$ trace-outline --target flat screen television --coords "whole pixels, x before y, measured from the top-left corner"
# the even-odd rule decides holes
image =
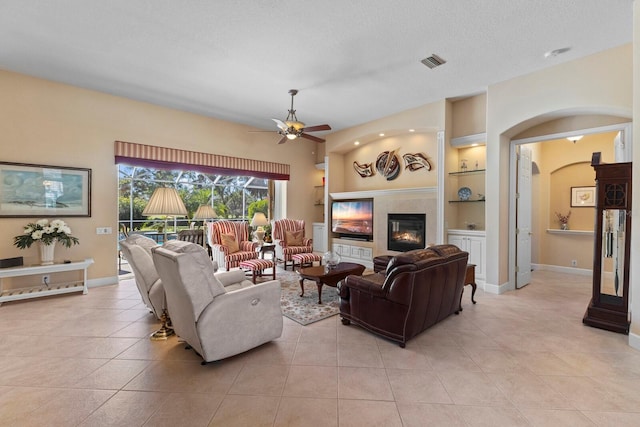
[[[353,200],[336,200],[332,202],[331,219],[332,232],[343,238],[362,240],[373,240],[373,199],[355,199]]]

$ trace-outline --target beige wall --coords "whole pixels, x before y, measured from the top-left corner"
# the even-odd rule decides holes
[[[586,114],[604,114],[625,117],[631,117],[631,87],[632,77],[631,44],[545,69],[541,71],[490,86],[488,90],[487,114],[487,211],[492,212],[487,218],[487,283],[500,286],[509,282],[509,140],[523,130],[554,118]]]
[[[432,187],[437,185],[436,165],[437,155],[437,141],[435,133],[414,132],[388,137],[382,137],[344,154],[344,178],[343,187],[344,191],[356,191],[422,187]],[[400,173],[396,179],[389,181],[375,169],[376,160],[379,155],[384,152],[394,151],[400,163]],[[406,170],[402,155],[420,153],[426,156],[432,166],[430,171],[425,168],[414,171]],[[359,164],[372,163],[375,172],[373,176],[363,178],[355,171],[353,165],[355,161]]]
[[[56,259],[81,259],[92,256],[96,263],[89,268],[89,276],[96,284],[116,281],[117,199],[117,169],[114,163],[113,141],[119,140],[212,153],[286,163],[290,164],[292,180],[288,183],[287,216],[307,219],[307,234],[311,235],[311,224],[314,218],[314,197],[313,186],[317,185],[316,156],[316,144],[305,140],[278,145],[278,135],[266,133],[248,133],[249,127],[56,83],[13,73],[0,71],[0,114],[3,130],[0,161],[92,168],[92,216],[88,218],[65,218],[81,243],[71,249],[57,248]],[[9,243],[32,218],[1,218],[0,227],[0,258],[24,256],[26,264],[36,263],[39,259],[35,247],[25,250],[19,250]],[[114,235],[96,235],[96,227],[112,227]]]
[[[454,138],[482,133],[486,132],[486,105],[487,99],[486,92],[482,94],[452,102],[452,137]]]

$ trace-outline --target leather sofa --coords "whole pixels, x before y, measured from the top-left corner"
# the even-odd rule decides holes
[[[354,323],[369,331],[399,343],[400,347],[405,347],[406,342],[434,324],[459,311],[468,257],[468,253],[453,245],[437,245],[429,248],[410,251],[391,257],[385,271],[362,276],[348,276],[343,282],[340,288],[340,314],[343,324],[348,325]]]

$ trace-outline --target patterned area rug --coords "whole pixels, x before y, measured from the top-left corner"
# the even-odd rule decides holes
[[[335,315],[339,313],[339,297],[336,288],[328,286],[323,286],[322,291],[322,304],[318,305],[318,293],[316,284],[308,280],[304,281],[305,293],[304,297],[300,297],[300,287],[298,274],[289,270],[285,271],[278,267],[276,278],[280,280],[282,289],[281,304],[283,315],[302,325],[307,325]]]

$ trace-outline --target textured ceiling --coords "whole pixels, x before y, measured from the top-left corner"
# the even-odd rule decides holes
[[[488,85],[631,42],[632,38],[632,0],[290,0],[54,0],[0,0],[0,68],[267,129],[276,129],[270,118],[285,119],[290,101],[288,89],[300,89],[295,101],[298,118],[308,125],[329,123],[335,131],[442,99],[467,96],[484,91]],[[448,63],[430,71],[420,60],[435,53]],[[545,59],[544,52],[565,47],[572,48],[562,55]]]

